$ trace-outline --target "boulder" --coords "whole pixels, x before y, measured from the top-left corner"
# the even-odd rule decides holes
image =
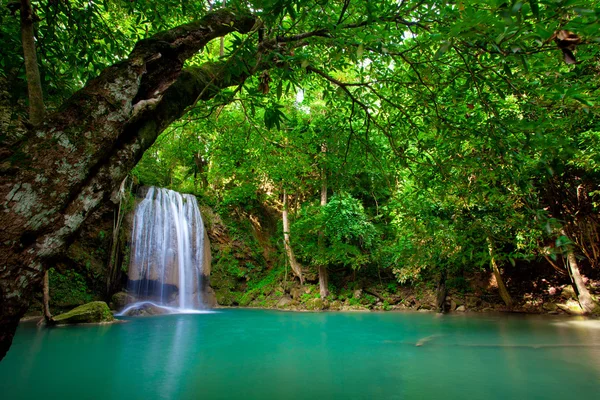
[[[329,308],[331,310],[338,311],[342,308],[342,304],[339,300],[335,300],[330,303]]]
[[[575,291],[572,285],[567,285],[562,289],[561,294],[561,296],[566,299],[572,299],[576,300],[577,298]]]
[[[112,322],[115,320],[107,304],[101,301],[96,301],[94,302],[88,303],[75,308],[66,313],[61,314],[53,317],[54,322],[59,325],[66,324],[89,323],[95,323]]]
[[[135,302],[134,297],[124,292],[119,292],[117,293],[116,293],[111,297],[110,308],[114,310],[120,310],[122,309],[128,304]]]
[[[301,288],[299,287],[292,287],[290,291],[291,297],[295,300],[299,300],[302,294],[303,293]]]
[[[122,315],[129,316],[148,316],[168,314],[171,313],[167,309],[160,307],[148,302],[149,303],[140,303],[139,306],[130,309]]]
[[[465,312],[466,310],[465,306],[463,305],[459,306],[458,306],[455,311],[460,312]]]
[[[544,306],[542,306],[545,311],[552,312],[556,311],[558,306],[555,303],[547,302],[542,305]]]
[[[576,315],[583,315],[584,313],[583,309],[581,307],[578,302],[572,299],[570,299],[564,304],[557,304],[556,306],[562,310],[569,314]]]
[[[202,300],[205,306],[209,308],[214,308],[218,306],[218,304],[216,294],[214,290],[211,286],[206,286],[202,294]]]
[[[291,297],[289,295],[285,295],[277,302],[276,307],[279,308],[285,308],[289,306],[293,301]]]
[[[458,306],[455,300],[453,298],[450,302],[450,311],[454,311],[457,307]]]

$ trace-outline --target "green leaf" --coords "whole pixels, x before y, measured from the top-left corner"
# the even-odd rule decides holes
[[[363,44],[360,44],[357,49],[357,58],[362,58],[362,56],[364,52],[364,48]]]
[[[523,2],[519,1],[518,1],[513,5],[512,10],[512,12],[515,13],[519,12],[523,5]]]
[[[442,44],[435,54],[434,56],[434,60],[437,60],[446,53],[449,49],[451,45],[452,44],[448,41],[446,41],[442,43]]]
[[[282,80],[280,80],[277,87],[277,99],[280,100],[281,98],[283,89]]]
[[[287,3],[286,8],[292,20],[295,20],[296,18],[296,13],[292,4],[288,4]]]
[[[526,57],[522,55],[519,56],[519,57],[523,65],[525,72],[529,72],[529,66],[528,61]]]
[[[531,6],[532,13],[535,18],[539,20],[540,18],[539,9],[539,5],[537,0],[529,0],[530,8]]]
[[[587,98],[580,94],[573,94],[571,97],[581,103],[587,106],[592,107],[594,106],[594,103]]]

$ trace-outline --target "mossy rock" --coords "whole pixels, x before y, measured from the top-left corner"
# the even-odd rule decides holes
[[[325,308],[325,304],[321,298],[315,298],[308,300],[305,305],[307,310],[314,310],[314,311],[318,310],[322,310]]]
[[[219,289],[215,291],[216,301],[219,305],[224,306],[230,306],[239,304],[239,301],[242,294],[239,292],[232,291],[228,289]]]
[[[583,315],[584,313],[583,309],[581,307],[578,302],[572,299],[569,299],[566,303],[562,304],[557,304],[557,307],[569,314],[574,315]]]
[[[155,305],[151,303],[143,303],[135,307],[131,308],[123,315],[130,316],[149,316],[169,314],[169,311],[166,309]]]
[[[254,290],[251,290],[251,291],[244,293],[240,298],[238,302],[240,306],[245,307],[249,305],[256,297],[258,293]]]
[[[64,324],[91,323],[111,322],[115,320],[107,304],[101,301],[95,301],[77,307],[68,312],[58,315],[53,318],[54,322],[59,325]]]
[[[279,300],[276,305],[277,308],[288,308],[293,302],[292,298],[288,295],[283,295]]]
[[[111,308],[115,310],[119,310],[123,308],[128,304],[132,303],[135,301],[134,297],[124,292],[120,292],[113,294],[113,295],[111,299]]]

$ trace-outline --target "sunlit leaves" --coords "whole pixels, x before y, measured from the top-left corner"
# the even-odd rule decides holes
[[[216,40],[186,63],[198,66],[207,61],[226,61],[229,73],[249,75],[208,102],[199,104],[144,159],[136,171],[140,180],[213,195],[223,207],[248,209],[263,200],[277,204],[283,188],[297,200],[296,234],[302,237],[299,254],[309,261],[358,267],[371,263],[391,268],[401,280],[417,279],[424,271],[464,270],[486,266],[489,258],[485,241],[489,235],[498,245],[498,260],[526,260],[536,253],[537,241],[547,240],[557,229],[541,229],[552,216],[545,196],[550,180],[597,179],[598,159],[599,15],[592,0],[542,1],[465,0],[460,2],[257,0],[249,3],[264,24],[264,40],[272,44],[269,52],[259,54],[258,34],[226,36],[223,56]],[[140,38],[198,17],[206,10],[203,2],[168,0],[155,2],[99,1],[40,2],[38,36],[43,78],[49,98],[64,98],[102,68],[122,58]],[[1,74],[9,78],[15,98],[24,98],[22,59],[18,51],[18,27],[2,10]],[[578,65],[567,65],[552,38],[556,30],[571,30],[584,40],[576,49]],[[323,211],[317,205],[323,170],[333,199]],[[324,231],[332,251],[319,252],[318,231]],[[230,0],[228,6],[242,8],[247,2]],[[301,88],[304,99],[295,98]],[[374,231],[374,221],[382,221]]]

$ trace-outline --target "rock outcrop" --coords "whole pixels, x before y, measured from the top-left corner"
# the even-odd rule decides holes
[[[122,315],[129,316],[150,316],[168,314],[171,312],[167,309],[148,302],[147,302],[148,303],[141,303],[140,305],[130,309]]]
[[[88,303],[75,308],[68,312],[58,315],[53,318],[54,323],[60,325],[67,324],[90,323],[98,323],[113,322],[115,320],[107,304],[101,301],[96,301],[94,302]]]

